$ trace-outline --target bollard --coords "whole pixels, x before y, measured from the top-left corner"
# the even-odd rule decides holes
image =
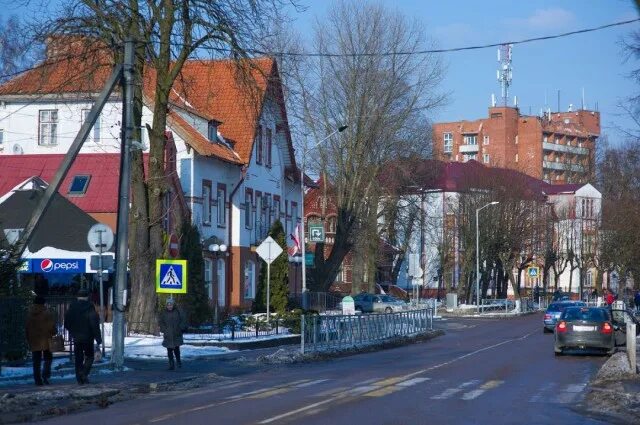
[[[631,322],[626,322],[626,344],[627,354],[632,373],[634,374],[637,373],[636,352],[636,324]]]

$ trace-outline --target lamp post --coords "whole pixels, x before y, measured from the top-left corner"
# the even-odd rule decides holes
[[[303,151],[300,173],[301,206],[301,236],[300,234],[301,242],[301,256],[302,260],[301,264],[302,278],[302,304],[303,310],[307,310],[307,298],[306,275],[306,264],[305,251],[306,247],[305,232],[304,198],[304,180],[306,156],[309,150],[313,149],[326,140],[338,132],[342,132],[349,126],[345,125],[342,125],[332,132],[317,142],[310,148]]]
[[[479,212],[483,209],[489,206],[499,204],[499,201],[493,201],[475,210],[477,211],[475,216],[476,220],[476,292],[477,312],[479,315],[480,311],[480,277],[479,268],[480,270],[479,263]]]
[[[216,259],[216,263],[212,264],[211,271],[213,271],[213,265],[215,265],[217,286],[216,284],[216,294],[213,294],[213,286],[211,281],[212,289],[211,287],[212,294],[212,298],[215,300],[214,305],[214,314],[217,324],[218,320],[219,296],[220,286],[220,282],[218,281],[219,273],[217,273],[217,269],[218,265],[217,259],[221,256],[227,256],[227,245],[223,244],[213,243],[215,244],[210,244],[208,248],[210,252],[213,252]]]

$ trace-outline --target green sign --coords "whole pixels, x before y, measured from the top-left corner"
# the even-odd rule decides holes
[[[305,255],[305,266],[312,267],[313,267],[314,263],[314,253],[310,252],[306,252]]]
[[[316,243],[323,243],[325,240],[324,226],[321,224],[310,224],[309,227],[309,242]]]

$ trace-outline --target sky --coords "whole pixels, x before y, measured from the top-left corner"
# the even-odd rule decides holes
[[[627,76],[634,67],[640,67],[640,62],[626,59],[620,44],[623,37],[640,28],[640,22],[627,25],[558,39],[515,45],[513,49],[513,79],[510,91],[511,105],[515,94],[522,114],[539,114],[541,108],[550,107],[552,111],[557,110],[557,97],[560,90],[560,110],[567,110],[570,104],[580,107],[584,88],[586,108],[597,109],[602,113],[602,132],[608,136],[612,144],[624,143],[624,134],[617,129],[637,129],[632,119],[618,106],[628,96],[640,90]],[[556,34],[640,17],[633,0],[536,0],[530,1],[508,0],[378,0],[384,5],[420,22],[439,48],[446,48],[495,43]],[[486,118],[492,92],[499,98],[501,89],[496,79],[497,59],[496,47],[481,50],[446,53],[442,54],[447,67],[441,91],[451,94],[447,103],[430,117],[435,122]],[[302,38],[309,40],[314,22],[321,19],[333,1],[321,0],[295,0],[307,9],[301,12],[291,12],[294,26]],[[0,16],[41,14],[42,0],[22,1],[0,0],[3,7]],[[59,1],[44,2],[50,6]]]
[[[634,128],[634,123],[618,105],[629,95],[640,90],[627,76],[634,67],[640,67],[640,62],[626,61],[620,40],[634,30],[640,30],[640,22],[559,39],[514,45],[512,58],[513,80],[510,90],[511,106],[515,94],[522,114],[538,114],[545,105],[545,92],[548,106],[553,111],[557,110],[557,94],[560,89],[560,109],[566,111],[570,103],[576,108],[581,105],[583,87],[585,94],[585,104],[588,109],[595,109],[596,101],[601,115],[603,133],[607,134],[612,144],[623,143],[624,135],[617,128]],[[433,38],[439,48],[448,48],[497,43],[562,33],[640,17],[633,0],[565,0],[561,1],[473,0],[381,0],[382,4],[420,22],[428,35]],[[469,120],[486,117],[493,92],[498,99],[502,90],[496,78],[497,63],[497,47],[482,50],[445,53],[443,58],[448,67],[442,89],[451,95],[446,105],[435,112],[432,118],[435,122]],[[321,0],[302,0],[302,4],[308,5],[307,10],[296,15],[294,25],[304,38],[317,18],[321,20],[332,2]]]

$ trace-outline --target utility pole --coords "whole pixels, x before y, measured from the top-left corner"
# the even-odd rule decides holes
[[[123,107],[121,140],[121,156],[116,243],[116,279],[113,294],[113,317],[112,350],[111,362],[113,367],[118,370],[122,369],[124,361],[124,348],[125,326],[124,314],[125,300],[124,294],[127,288],[128,242],[128,226],[131,162],[131,145],[134,126],[133,117],[134,107],[133,109],[134,77],[133,67],[134,61],[134,42],[129,37],[125,42],[125,46],[123,70]]]

